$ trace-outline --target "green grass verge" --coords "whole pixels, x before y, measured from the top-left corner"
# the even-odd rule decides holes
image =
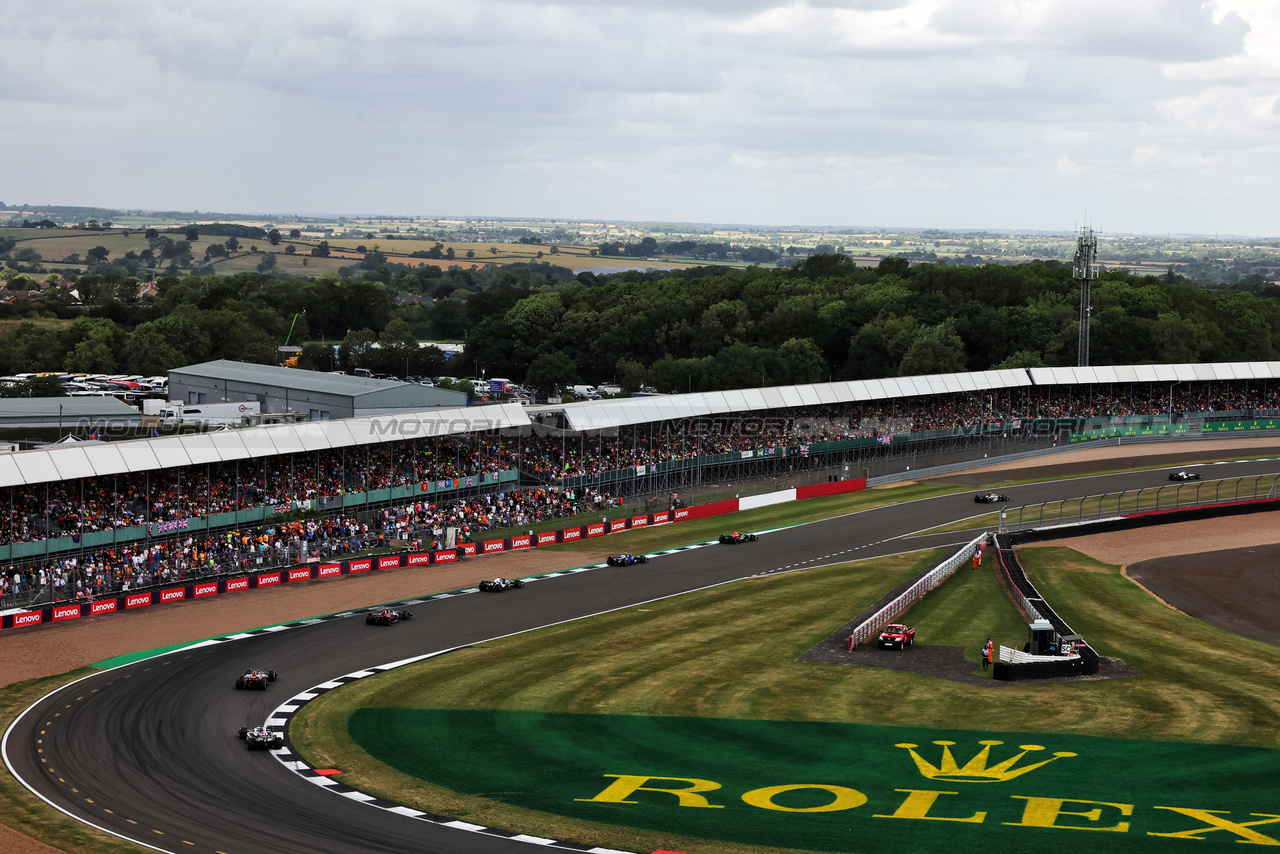
[[[0,824],[53,846],[68,854],[136,854],[138,847],[105,833],[93,829],[53,809],[26,789],[5,769],[0,769]],[[84,668],[66,674],[13,684],[0,691],[0,726],[6,730],[22,711],[42,697],[61,686],[95,671],[91,668]]]
[[[976,686],[874,668],[797,664],[796,658],[891,587],[936,558],[934,554],[896,557],[741,582],[495,642],[358,682],[311,702],[290,729],[294,744],[316,766],[341,768],[344,780],[370,792],[435,812],[542,835],[634,850],[648,846],[737,854],[754,848],[582,822],[503,802],[501,793],[464,794],[403,774],[362,752],[347,729],[358,709],[432,709],[820,722],[897,726],[907,720],[919,727],[1092,736],[1116,739],[1274,747],[1274,721],[1280,711],[1280,649],[1220,632],[1163,605],[1110,567],[1064,549],[1024,549],[1023,564],[1051,603],[1105,655],[1121,657],[1143,675],[1124,679]],[[987,635],[1011,645],[1025,640],[1025,630],[988,571],[963,570],[906,616],[926,642],[962,645],[976,668],[977,646]]]

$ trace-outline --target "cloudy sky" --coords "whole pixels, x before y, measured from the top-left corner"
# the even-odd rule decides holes
[[[54,0],[0,0],[0,201],[209,211],[531,217],[801,225],[1068,230],[1087,221],[1106,232],[1280,235],[1280,2],[1261,0],[570,0],[557,3],[498,0],[220,1],[214,3]]]

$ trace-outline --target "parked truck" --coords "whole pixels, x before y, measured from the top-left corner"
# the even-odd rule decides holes
[[[190,425],[221,426],[243,426],[250,417],[261,415],[261,404],[256,401],[197,404],[185,404],[178,402],[170,402],[159,410],[160,423],[165,426]]]

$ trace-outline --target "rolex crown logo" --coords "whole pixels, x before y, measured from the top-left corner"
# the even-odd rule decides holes
[[[983,748],[963,766],[958,765],[951,751],[954,741],[936,741],[932,743],[942,747],[941,762],[936,766],[928,762],[916,752],[917,744],[901,743],[895,746],[908,750],[921,774],[926,778],[951,782],[994,782],[1010,780],[1042,767],[1059,758],[1073,757],[1078,754],[1067,752],[1054,752],[1051,757],[1041,761],[1015,768],[1016,764],[1030,753],[1045,750],[1041,745],[1019,745],[1022,752],[994,765],[988,765],[991,748],[1005,743],[995,740],[978,741]]]

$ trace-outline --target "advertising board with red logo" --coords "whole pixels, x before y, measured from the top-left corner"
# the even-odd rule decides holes
[[[523,535],[510,538],[510,543],[509,548],[513,550],[520,549],[526,549],[532,547],[532,537],[528,535]]]
[[[400,565],[400,556],[397,555],[379,557],[377,561],[377,569],[383,569],[398,568]]]
[[[679,508],[674,511],[673,521],[679,521],[688,518],[690,513],[689,508]]]
[[[248,578],[239,578],[235,579],[231,579],[226,582],[226,590],[229,592],[249,589],[250,584]]]
[[[159,602],[163,602],[180,601],[186,598],[186,588],[171,588],[160,592]]]
[[[281,583],[282,575],[279,571],[274,573],[263,574],[256,576],[256,586],[260,588],[267,586],[273,586]]]
[[[477,553],[477,545],[474,543],[465,543],[459,547],[462,553],[467,556],[475,556]]]
[[[594,537],[604,535],[607,533],[607,528],[605,523],[594,523],[586,526],[586,537]]]
[[[455,562],[457,559],[457,553],[452,550],[447,551],[434,552],[433,563],[440,563]]]
[[[367,558],[365,559],[355,560],[349,561],[348,565],[350,574],[351,573],[363,572],[372,570],[372,560]]]
[[[39,624],[43,622],[43,611],[31,611],[29,612],[21,612],[13,615],[13,627],[15,628]]]
[[[661,524],[668,523],[670,520],[670,511],[664,511],[662,512],[652,514],[652,524]]]
[[[634,529],[648,526],[649,521],[648,516],[638,516],[630,518],[630,527]]]
[[[214,582],[196,584],[193,587],[193,598],[198,598],[218,594],[218,584]]]
[[[407,555],[407,565],[412,566],[425,565],[431,563],[431,557],[430,553],[419,553]]]
[[[94,615],[116,612],[118,607],[118,599],[111,599],[96,601],[89,603],[89,614]]]
[[[126,609],[145,606],[149,606],[152,602],[152,594],[148,592],[139,594],[131,594],[125,597],[125,605]]]
[[[505,551],[505,541],[501,539],[482,542],[485,555],[486,554]]]
[[[338,563],[330,563],[328,564],[323,564],[318,567],[318,577],[325,578],[339,576],[341,573],[341,565]]]
[[[82,615],[82,606],[78,604],[74,605],[62,606],[57,606],[52,609],[52,620],[55,621],[78,618]]]
[[[558,532],[552,531],[537,533],[536,536],[536,542],[538,546],[554,544],[558,541]]]
[[[582,538],[583,528],[571,528],[562,530],[561,542],[567,542],[579,540]]]
[[[623,518],[618,520],[614,520],[609,523],[609,533],[614,533],[626,530],[627,526],[627,521]]]
[[[305,568],[294,568],[289,570],[287,578],[289,582],[308,580],[311,578],[311,570],[309,566]]]

